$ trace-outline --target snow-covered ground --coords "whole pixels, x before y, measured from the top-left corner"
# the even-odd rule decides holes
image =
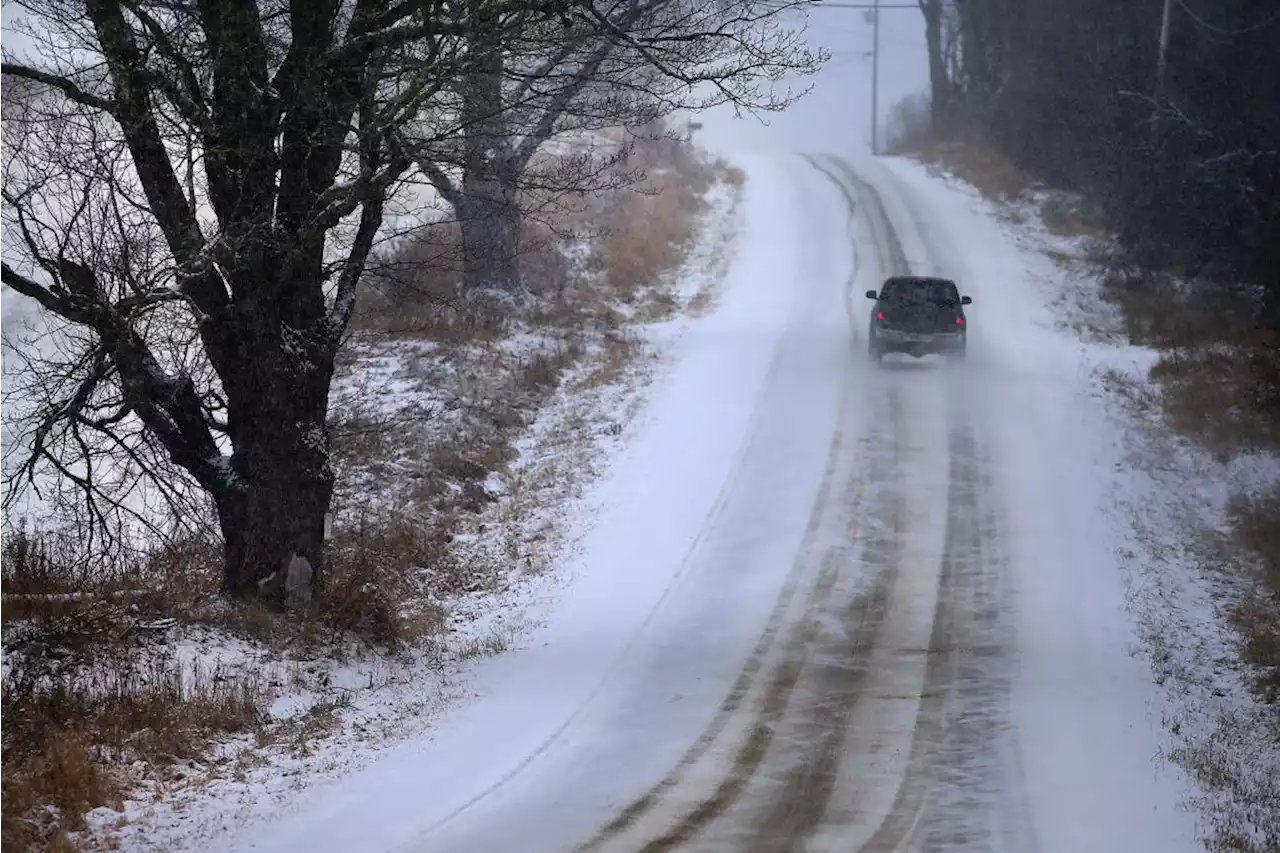
[[[717,309],[672,336],[649,393],[574,523],[567,556],[519,649],[478,663],[428,730],[389,748],[361,769],[250,809],[246,789],[222,836],[185,837],[191,847],[225,850],[342,850],[789,849],[807,836],[810,849],[1086,850],[1173,851],[1197,849],[1194,817],[1180,806],[1193,790],[1163,755],[1170,743],[1160,723],[1169,706],[1140,653],[1143,636],[1129,608],[1124,559],[1134,534],[1114,502],[1126,482],[1124,430],[1097,391],[1098,367],[1141,362],[1144,354],[1110,344],[1086,344],[1060,322],[1060,267],[973,192],[902,161],[743,157],[748,173],[744,230]],[[895,361],[875,372],[861,355],[867,301],[857,295],[906,262],[913,271],[947,270],[974,299],[969,364]]]
[[[995,203],[982,198],[974,189],[935,170],[899,163],[894,166],[920,183],[945,184],[952,204],[999,226],[1006,246],[1018,246],[1023,281],[1034,304],[1027,315],[1045,329],[1056,328],[1076,350],[1063,358],[1077,363],[1081,386],[1094,399],[1077,407],[1090,413],[1099,454],[1111,468],[1097,468],[1098,498],[1113,514],[1112,558],[1103,564],[1120,566],[1130,615],[1138,634],[1133,653],[1146,663],[1150,678],[1161,688],[1154,699],[1166,734],[1160,749],[1160,763],[1172,762],[1198,778],[1181,804],[1197,814],[1200,834],[1210,849],[1266,850],[1280,840],[1280,749],[1274,710],[1262,703],[1250,684],[1258,674],[1241,661],[1239,635],[1230,627],[1232,608],[1254,594],[1251,569],[1227,532],[1226,508],[1230,495],[1266,489],[1280,477],[1280,460],[1258,452],[1223,459],[1172,430],[1165,419],[1159,389],[1147,375],[1161,353],[1127,343],[1119,308],[1105,300],[1095,259],[1103,236],[1056,232],[1041,221],[1042,206],[1055,201],[1053,192],[1033,190],[1014,202]],[[1105,411],[1110,428],[1099,428],[1098,411]]]
[[[1034,204],[999,205],[917,163],[865,157],[869,29],[856,11],[816,10],[809,42],[837,52],[810,96],[766,126],[703,115],[702,141],[719,146],[748,171],[745,203],[704,237],[679,286],[685,303],[724,279],[710,312],[648,327],[640,343],[647,354],[615,381],[595,386],[572,373],[525,433],[509,478],[486,481],[489,503],[458,548],[495,571],[475,591],[459,590],[446,604],[454,629],[434,648],[407,657],[287,662],[250,645],[191,632],[173,643],[176,655],[262,675],[280,685],[273,713],[301,718],[341,706],[332,737],[252,748],[240,741],[124,807],[90,816],[104,844],[126,850],[313,851],[815,850],[1180,853],[1228,830],[1261,846],[1259,803],[1280,798],[1280,749],[1251,693],[1223,615],[1233,596],[1232,579],[1202,571],[1187,534],[1219,524],[1228,492],[1275,475],[1255,459],[1224,466],[1168,434],[1154,405],[1134,411],[1115,390],[1146,396],[1154,352],[1127,345],[1082,260],[1089,246],[1043,229]],[[894,359],[880,372],[865,365],[866,290],[901,270],[951,275],[972,296],[970,362],[962,366]],[[419,359],[410,345],[362,353],[382,371],[358,382],[386,413],[440,416],[449,401],[423,398]],[[918,14],[885,12],[880,102],[885,107],[928,83]],[[1193,785],[1184,766],[1228,771],[1213,790]],[[495,358],[521,357],[541,344],[508,340]],[[795,155],[827,144],[841,156]],[[380,507],[398,505],[392,490],[379,490]]]
[[[483,346],[460,344],[446,348],[411,337],[391,339],[376,335],[356,346],[335,385],[334,404],[340,416],[414,422],[415,431],[391,430],[392,446],[373,448],[384,455],[343,474],[342,524],[367,511],[373,516],[416,511],[410,492],[431,463],[421,458],[421,449],[440,445],[440,436],[466,434],[494,406],[511,415],[534,417],[518,430],[514,460],[484,482],[485,505],[454,524],[449,560],[461,567],[454,579],[431,574],[418,579],[445,620],[445,630],[393,655],[355,646],[342,655],[286,651],[236,638],[217,628],[176,624],[143,654],[195,676],[254,680],[273,697],[267,743],[259,732],[222,742],[206,762],[187,762],[163,772],[143,766],[132,768],[143,781],[122,809],[99,808],[89,814],[90,834],[82,839],[105,849],[146,850],[197,849],[230,832],[292,810],[312,785],[341,778],[401,744],[435,736],[434,724],[470,706],[484,683],[475,681],[485,659],[525,645],[573,583],[571,560],[599,508],[585,492],[642,431],[651,385],[662,385],[699,316],[716,305],[741,224],[740,189],[722,181],[711,186],[695,243],[677,272],[652,290],[670,294],[674,312],[665,320],[626,319],[619,331],[629,346],[620,356],[590,334],[577,334],[574,344],[584,351],[560,378],[549,398],[523,402],[508,385],[530,361],[564,344],[553,332],[508,336]]]

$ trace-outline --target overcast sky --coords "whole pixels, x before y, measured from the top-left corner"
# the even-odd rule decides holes
[[[811,79],[815,89],[784,114],[767,116],[768,127],[753,118],[734,119],[731,110],[717,109],[701,116],[705,128],[700,136],[703,143],[720,151],[790,151],[838,153],[869,149],[870,123],[872,28],[863,9],[831,7],[810,10],[809,44],[829,50],[833,56],[823,71]],[[881,11],[879,102],[882,141],[884,137],[884,117],[902,97],[928,90],[928,71],[923,18],[918,8],[886,8]]]
[[[868,10],[843,7],[817,7],[810,10],[809,44],[829,50],[833,56],[822,72],[811,79],[815,89],[786,113],[767,116],[767,127],[754,117],[735,119],[730,109],[717,109],[701,115],[703,143],[718,150],[793,151],[839,153],[869,148],[872,27],[867,19]],[[898,6],[881,10],[880,112],[882,123],[892,106],[904,96],[928,90],[928,77],[923,18],[918,9]],[[18,11],[11,2],[3,2],[4,31],[1,39],[8,52],[24,53],[25,39],[10,30],[11,17]]]

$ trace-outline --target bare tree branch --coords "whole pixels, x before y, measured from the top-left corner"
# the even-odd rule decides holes
[[[113,113],[115,105],[111,100],[86,92],[69,79],[12,62],[2,62],[0,66],[0,74],[21,78],[37,82],[61,92],[76,103],[107,113]]]

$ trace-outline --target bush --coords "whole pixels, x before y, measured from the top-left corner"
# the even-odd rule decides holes
[[[922,154],[932,151],[936,143],[933,133],[931,111],[931,100],[928,93],[918,93],[902,98],[892,107],[887,118],[885,130],[885,152],[893,155]]]
[[[83,829],[85,812],[100,806],[120,807],[121,796],[133,784],[122,769],[133,761],[144,761],[152,773],[182,773],[181,763],[200,759],[219,736],[251,731],[263,722],[268,696],[264,686],[251,676],[231,678],[222,673],[193,667],[165,654],[124,651],[108,661],[99,656],[93,666],[65,665],[61,659],[24,650],[7,650],[8,668],[0,711],[3,717],[3,844],[18,849],[49,849],[65,842],[65,834]]]

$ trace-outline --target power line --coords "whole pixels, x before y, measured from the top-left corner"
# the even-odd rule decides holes
[[[1185,0],[1175,0],[1182,9],[1197,25],[1213,33],[1226,36],[1236,36],[1251,33],[1268,27],[1280,20],[1280,10],[1259,23],[1238,29],[1231,29],[1219,27],[1205,20],[1189,6]]]
[[[884,2],[877,0],[870,2],[850,2],[850,0],[816,0],[812,2],[798,2],[794,0],[762,0],[762,5],[774,12],[781,12],[797,9],[871,10],[869,17],[873,33],[871,87],[871,152],[873,156],[878,155],[879,95],[880,13],[881,9],[912,9],[923,12],[921,2]],[[954,0],[945,1],[939,4],[954,9]]]

